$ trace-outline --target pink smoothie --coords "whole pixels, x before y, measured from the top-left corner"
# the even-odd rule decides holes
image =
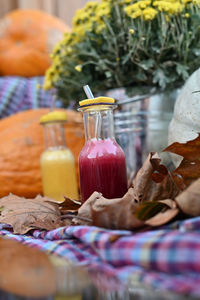
[[[101,192],[103,196],[109,199],[114,198],[122,197],[127,191],[127,180],[126,169],[125,156],[122,150],[115,140],[109,138],[102,140],[93,139],[88,141],[83,148],[79,156],[79,162],[80,182],[82,201],[86,201],[94,191]]]

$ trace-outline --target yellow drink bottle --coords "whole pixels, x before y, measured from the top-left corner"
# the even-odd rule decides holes
[[[64,200],[63,195],[74,199],[78,199],[78,190],[76,174],[75,165],[75,160],[73,155],[71,151],[67,148],[65,139],[64,124],[67,119],[65,112],[57,111],[53,111],[41,117],[40,122],[43,126],[44,130],[45,150],[42,154],[40,162],[41,166],[42,178],[43,190],[43,194],[60,202]]]

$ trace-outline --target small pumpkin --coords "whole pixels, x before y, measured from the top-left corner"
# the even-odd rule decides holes
[[[0,198],[11,193],[29,198],[33,198],[38,194],[42,194],[42,187],[40,165],[40,156],[44,149],[44,142],[43,129],[39,122],[41,116],[47,113],[50,109],[40,108],[42,109],[29,110],[15,114],[1,120],[0,125]],[[84,144],[84,131],[82,121],[82,116],[77,112],[69,110],[66,110],[68,120],[66,124],[66,137],[67,145],[71,150],[75,157],[76,162],[77,178],[78,176],[78,156]]]
[[[63,22],[57,18],[39,10],[14,10],[7,14],[0,20],[0,75],[14,75],[28,77],[43,75],[51,63],[49,54],[56,43],[61,40],[64,32],[69,30]]]

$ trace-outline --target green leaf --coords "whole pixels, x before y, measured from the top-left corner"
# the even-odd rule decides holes
[[[153,72],[153,83],[155,83],[159,84],[160,87],[164,89],[169,81],[168,77],[167,77],[162,69],[159,68],[157,69]]]
[[[196,48],[191,51],[197,56],[200,56],[200,49]]]
[[[136,216],[139,220],[144,221],[145,221],[151,218],[157,214],[158,213],[169,208],[165,203],[157,202],[143,202],[145,203],[141,203],[137,211],[136,212]]]
[[[130,54],[127,54],[123,56],[122,59],[122,64],[126,64],[130,59]]]
[[[153,67],[155,62],[153,59],[150,59],[146,60],[140,61],[142,62],[138,65],[145,70],[147,70],[152,67]]]
[[[150,21],[146,21],[140,18],[133,19],[127,15],[124,9],[130,1],[113,0],[108,2],[112,12],[107,17],[103,16],[107,25],[101,29],[101,22],[96,22],[90,30],[85,32],[82,36],[77,34],[76,28],[72,28],[72,32],[64,36],[63,42],[58,45],[58,51],[53,54],[53,70],[59,76],[54,76],[53,86],[57,88],[58,97],[61,97],[65,107],[72,99],[78,103],[82,96],[82,89],[81,85],[84,81],[92,87],[94,93],[100,93],[100,91],[124,86],[129,87],[141,85],[152,86],[156,88],[164,90],[178,87],[183,85],[185,81],[200,65],[199,54],[200,56],[200,37],[199,22],[200,8],[197,4],[191,5],[187,3],[183,4],[186,8],[189,18],[186,18],[183,12],[170,15],[170,22],[166,21],[163,12],[158,11],[157,17]],[[92,15],[86,6],[83,14],[87,17],[87,22],[92,22],[98,10]],[[74,67],[80,64],[85,64],[81,72],[75,72]],[[134,34],[130,35],[129,31],[130,27],[134,29]],[[84,20],[83,27],[87,25]],[[62,80],[62,84],[57,82]]]
[[[157,54],[160,54],[161,50],[161,48],[157,46],[152,46],[152,50]]]
[[[108,78],[112,77],[112,73],[110,71],[106,71],[105,74],[106,77]]]
[[[194,29],[196,26],[199,26],[199,14],[197,13],[192,13],[194,14],[190,14],[190,18],[192,19],[194,25]]]
[[[144,71],[139,70],[136,75],[137,80],[142,81],[146,81],[147,79],[147,77],[145,73],[144,72]]]
[[[188,69],[189,69],[188,66],[180,64],[177,63],[176,68],[177,73],[182,76],[182,79],[183,77],[185,81],[189,76]]]

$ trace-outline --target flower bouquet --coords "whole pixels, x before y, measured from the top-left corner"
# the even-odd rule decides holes
[[[82,85],[89,84],[94,93],[113,88],[123,87],[127,88],[145,86],[154,87],[162,91],[181,86],[191,73],[200,66],[200,0],[117,0],[103,0],[99,3],[95,1],[88,2],[85,7],[77,11],[74,17],[72,31],[65,34],[63,40],[57,44],[51,56],[52,64],[46,73],[44,87],[46,89],[56,88],[58,97],[62,98],[63,105],[67,106],[70,100],[78,101],[84,97]]]

